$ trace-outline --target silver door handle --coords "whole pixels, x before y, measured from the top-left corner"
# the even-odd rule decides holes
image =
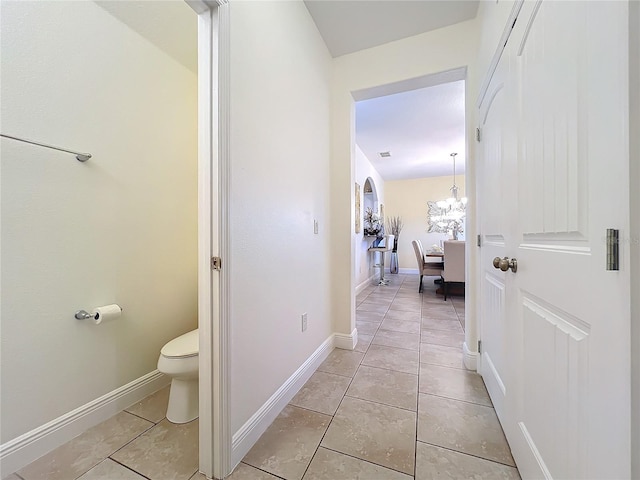
[[[510,269],[515,274],[517,270],[517,260],[514,258],[510,259],[507,257],[501,258],[496,256],[493,260],[493,264],[494,268],[499,269],[504,272]]]

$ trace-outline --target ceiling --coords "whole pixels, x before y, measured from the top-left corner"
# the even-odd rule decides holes
[[[453,162],[450,154],[456,151],[456,174],[464,174],[465,144],[465,111],[464,80],[457,81],[356,102],[356,142],[369,160],[384,180],[398,180],[448,175],[453,175]],[[380,157],[379,152],[390,152],[391,156],[386,158]]]
[[[356,142],[385,181],[448,175],[453,175],[453,163],[450,153],[456,152],[456,174],[464,174],[465,146],[464,86],[464,72],[446,72],[429,79],[414,79],[391,86],[383,86],[371,89],[356,99],[356,138]],[[372,0],[305,0],[306,5],[331,54],[335,57],[426,32],[475,18],[480,1],[446,0]],[[378,153],[391,151],[391,157],[382,159]]]
[[[309,11],[332,56],[336,57],[393,41],[423,33],[475,18],[479,4],[478,0],[347,0],[304,0]]]
[[[191,71],[197,72],[197,15],[185,1],[166,1],[160,0],[128,1],[96,0],[95,3],[113,16],[145,38]]]

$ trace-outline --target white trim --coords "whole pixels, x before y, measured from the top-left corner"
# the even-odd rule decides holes
[[[471,351],[468,347],[466,340],[463,344],[463,361],[464,365],[468,370],[477,371],[479,353],[476,351]]]
[[[216,298],[214,288],[214,304],[218,305],[219,310],[214,318],[212,345],[214,350],[212,354],[213,362],[213,383],[211,392],[213,399],[213,432],[211,448],[214,452],[213,477],[226,478],[232,472],[232,435],[230,423],[231,415],[231,378],[230,359],[231,355],[230,294],[230,240],[229,235],[231,166],[230,149],[230,7],[227,0],[217,0],[218,6],[213,12],[214,23],[217,27],[217,35],[214,35],[214,50],[217,54],[217,67],[214,71],[216,75],[217,97],[213,97],[214,118],[213,131],[217,133],[216,149],[218,170],[213,178],[218,188],[218,208],[213,217],[212,224],[213,230],[218,232],[218,237],[212,240],[212,249],[223,259],[222,268],[218,275],[217,292],[220,297]]]
[[[235,468],[279,414],[311,376],[333,349],[335,341],[335,335],[331,335],[318,348],[284,383],[263,405],[233,436],[232,447],[232,464]]]
[[[467,75],[467,67],[465,66],[444,71],[407,79],[363,89],[352,92],[352,96],[356,102],[415,90],[457,81],[465,79]]]
[[[231,471],[231,454],[229,379],[230,371],[228,362],[230,349],[229,306],[228,227],[229,135],[229,6],[225,0],[185,0],[198,14],[198,260],[199,364],[199,470],[208,477],[225,478]],[[219,273],[211,270],[211,259],[215,255],[223,259],[223,268]]]
[[[525,0],[517,0],[514,3],[495,52],[480,87],[477,103],[477,107],[480,108],[485,98],[489,85],[505,47],[506,44],[511,34],[515,22]]]
[[[354,350],[357,344],[358,338],[357,327],[350,334],[346,334],[334,333],[334,347],[347,350]]]
[[[69,441],[78,435],[136,403],[170,383],[170,378],[155,370],[59,417],[16,438],[0,445],[0,463],[1,469],[0,478],[4,478],[52,450]]]
[[[630,292],[640,292],[640,193],[636,187],[640,182],[640,139],[637,134],[628,135],[630,156],[629,161],[630,223],[630,239],[634,239],[628,244],[631,266],[630,273],[631,285]],[[629,2],[629,132],[638,132],[640,128],[640,2]],[[636,320],[631,321],[631,408],[632,413],[631,428],[631,451],[640,452],[640,321],[640,295],[631,293],[631,318]],[[640,478],[640,455],[632,455],[631,478]]]
[[[419,272],[417,268],[399,268],[399,274],[415,274],[415,275],[419,274]]]
[[[214,165],[213,157],[212,118],[213,99],[212,86],[214,80],[213,63],[213,47],[214,27],[211,9],[202,1],[186,2],[199,13],[198,18],[198,314],[199,336],[199,470],[210,476],[213,472],[213,450],[212,446],[213,428],[213,398],[211,393],[213,382],[213,328],[214,314],[212,297],[214,293],[213,284],[214,280],[210,264],[212,255],[212,198],[213,192],[212,177]]]
[[[374,280],[375,276],[372,275],[356,287],[355,294],[357,295],[370,286]]]
[[[188,5],[190,7],[199,15],[210,11],[211,9],[209,5],[203,0],[184,0]]]

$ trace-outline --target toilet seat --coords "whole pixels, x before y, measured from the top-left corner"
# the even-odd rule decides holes
[[[195,329],[168,342],[161,350],[161,355],[167,358],[185,358],[197,356],[199,352],[199,342],[198,329]]]

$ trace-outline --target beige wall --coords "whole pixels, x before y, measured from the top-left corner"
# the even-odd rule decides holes
[[[197,89],[197,75],[92,2],[1,2],[1,112],[2,132],[91,153],[94,157],[82,165],[72,155],[2,139],[1,186],[2,216],[2,248],[1,337],[2,443],[8,441],[96,399],[156,369],[158,355],[164,343],[197,326]],[[125,309],[120,319],[97,326],[74,319],[74,311],[117,302]],[[160,16],[166,2],[155,2],[151,8]]]
[[[399,269],[417,270],[417,264],[411,240],[421,240],[425,249],[434,244],[439,245],[440,240],[445,240],[450,237],[446,234],[428,233],[428,201],[437,201],[451,196],[452,176],[443,176],[409,180],[389,181],[385,182],[386,213],[387,217],[398,215],[402,217],[404,226],[400,234],[398,249]],[[465,193],[465,177],[461,175],[456,175],[456,184],[459,188],[459,198],[463,197]]]

